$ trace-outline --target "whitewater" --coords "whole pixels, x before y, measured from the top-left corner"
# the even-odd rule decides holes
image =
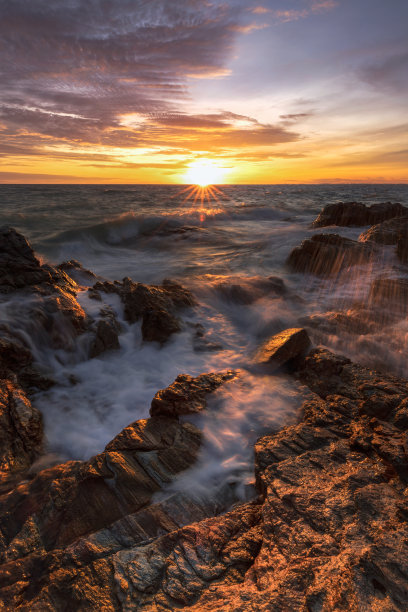
[[[102,279],[119,281],[128,276],[135,281],[152,284],[171,278],[192,291],[199,306],[182,314],[183,329],[162,346],[142,341],[140,323],[126,323],[118,295],[104,295],[104,302],[111,307],[121,324],[120,349],[88,360],[86,337],[52,351],[45,338],[36,337],[35,321],[26,320],[19,297],[0,296],[1,323],[10,327],[29,345],[42,372],[57,382],[50,390],[36,392],[31,401],[43,413],[47,445],[46,454],[37,467],[72,459],[86,459],[98,452],[129,423],[148,416],[151,401],[157,390],[169,386],[179,373],[195,374],[232,369],[241,371],[239,379],[215,392],[205,413],[191,418],[205,434],[198,464],[172,484],[171,489],[233,485],[239,497],[245,497],[253,479],[253,444],[262,433],[274,431],[296,420],[305,390],[282,374],[268,375],[251,369],[251,354],[266,338],[286,328],[303,326],[305,318],[366,300],[371,282],[378,272],[373,266],[358,267],[352,274],[331,281],[289,272],[285,264],[290,251],[304,239],[323,230],[310,229],[311,222],[326,204],[342,201],[357,201],[369,204],[390,201],[408,206],[408,185],[305,185],[219,186],[211,197],[195,199],[185,187],[174,185],[23,186],[1,185],[0,190],[0,225],[9,224],[25,235],[43,261],[55,264],[74,259]],[[390,328],[350,340],[317,329],[312,340],[368,366],[407,377],[408,326],[404,318]],[[90,317],[97,318],[101,304],[89,297],[86,278],[77,299]],[[381,273],[392,277],[396,264],[395,255],[386,249]],[[365,228],[335,228],[328,231],[356,239]]]

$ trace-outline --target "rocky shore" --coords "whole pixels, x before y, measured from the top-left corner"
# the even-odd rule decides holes
[[[334,281],[370,263],[378,267],[378,276],[371,284],[368,303],[303,317],[296,326],[264,339],[247,366],[272,378],[277,372],[303,389],[296,424],[263,435],[254,446],[255,486],[247,502],[238,502],[225,489],[217,496],[200,497],[187,491],[158,495],[197,460],[204,436],[192,417],[207,410],[207,403],[216,390],[233,384],[242,374],[239,369],[205,373],[195,377],[181,373],[169,387],[157,391],[152,399],[149,418],[132,422],[90,460],[42,465],[45,443],[41,416],[32,392],[56,384],[39,366],[31,347],[45,342],[53,351],[81,344],[86,360],[121,348],[121,326],[105,297],[113,294],[121,300],[127,323],[141,322],[142,341],[162,345],[185,328],[184,315],[198,303],[192,292],[170,279],[153,286],[127,279],[111,282],[96,276],[73,260],[54,267],[40,262],[23,236],[11,228],[0,228],[0,294],[14,301],[27,335],[17,333],[8,325],[0,322],[0,610],[71,611],[75,610],[212,611],[403,611],[408,609],[408,382],[391,374],[367,368],[317,345],[331,331],[355,337],[407,317],[408,292],[406,279],[407,210],[400,205],[387,203],[373,208],[355,202],[326,206],[313,226],[368,226],[356,241],[331,232],[313,235],[292,251],[286,264],[293,272]],[[380,264],[388,247],[397,261],[393,278],[382,278]],[[263,294],[287,291],[281,280],[271,276],[255,289]],[[76,297],[84,290],[100,308],[97,318],[87,315]],[[238,295],[244,306],[252,299],[240,286],[220,288]],[[201,344],[205,342],[205,329],[191,330]]]

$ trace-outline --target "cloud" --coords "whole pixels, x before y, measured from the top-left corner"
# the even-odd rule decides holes
[[[306,18],[310,16],[310,15],[322,13],[332,10],[338,6],[338,2],[334,0],[315,0],[309,3],[308,7],[296,9],[277,9],[268,11],[273,17],[278,22],[284,23]]]
[[[386,57],[366,65],[360,69],[359,74],[361,79],[377,89],[380,88],[390,91],[402,92],[408,90],[408,51],[402,50]]]

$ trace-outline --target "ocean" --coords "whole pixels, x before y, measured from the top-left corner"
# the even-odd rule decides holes
[[[289,272],[285,263],[291,250],[312,234],[331,231],[356,240],[364,228],[310,229],[310,225],[324,205],[341,201],[358,201],[369,204],[390,201],[408,205],[408,185],[306,185],[218,186],[206,194],[198,194],[184,186],[115,185],[99,186],[41,185],[0,185],[0,224],[11,225],[24,234],[42,260],[54,264],[74,258],[101,277],[114,281],[129,276],[136,281],[152,284],[171,278],[192,290],[200,305],[183,315],[183,329],[162,347],[155,343],[142,343],[140,324],[127,324],[117,295],[106,297],[122,324],[121,349],[90,360],[85,354],[83,343],[53,352],[47,344],[30,346],[38,365],[58,383],[48,391],[37,392],[32,400],[44,415],[48,460],[87,459],[101,450],[129,422],[148,417],[150,403],[156,391],[169,385],[179,373],[193,374],[239,368],[242,374],[239,380],[214,394],[206,413],[193,418],[204,432],[204,443],[198,464],[170,486],[181,487],[232,486],[239,497],[245,497],[253,479],[253,443],[262,433],[274,431],[296,420],[304,389],[282,373],[270,376],[250,370],[251,355],[263,340],[285,328],[302,326],[308,316],[346,309],[366,300],[372,280],[380,275],[401,275],[393,247],[385,247],[382,267],[362,265],[332,281]],[[407,376],[408,326],[404,318],[395,324],[362,336],[310,330],[312,340],[368,366]],[[18,330],[30,345],[30,329],[12,298],[1,295],[0,309],[3,322]],[[77,298],[90,316],[97,316],[101,304],[90,299],[85,288]],[[272,283],[284,282],[285,291],[279,295],[264,290],[272,276]],[[205,331],[205,344],[194,341],[198,324]]]

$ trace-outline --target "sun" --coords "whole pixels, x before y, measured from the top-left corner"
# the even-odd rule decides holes
[[[208,185],[212,185],[222,183],[226,173],[226,169],[216,165],[212,160],[200,159],[189,164],[188,170],[184,176],[186,184],[193,184],[202,187],[207,187]]]

